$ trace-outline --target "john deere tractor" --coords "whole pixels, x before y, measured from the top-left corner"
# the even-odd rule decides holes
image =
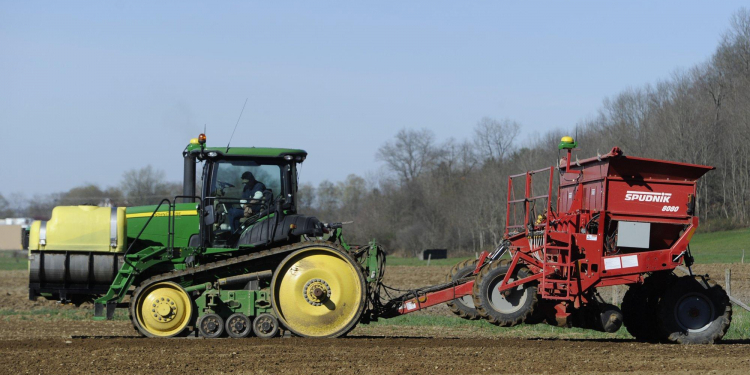
[[[295,149],[225,147],[207,147],[205,135],[201,134],[184,149],[184,195],[164,200],[156,206],[121,207],[72,206],[55,208],[49,221],[35,222],[30,231],[30,299],[41,297],[76,303],[94,301],[95,319],[112,319],[116,308],[127,308],[133,325],[140,334],[150,337],[171,337],[195,334],[210,338],[222,336],[243,337],[253,334],[260,337],[274,337],[282,330],[304,337],[336,337],[346,334],[359,322],[366,322],[377,315],[377,290],[383,275],[384,251],[373,242],[365,246],[350,245],[342,239],[342,223],[325,223],[297,212],[297,166],[305,160],[307,152]],[[200,192],[196,194],[196,166],[202,162]]]

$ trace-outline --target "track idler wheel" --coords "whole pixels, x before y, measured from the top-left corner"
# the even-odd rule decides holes
[[[225,325],[225,330],[230,337],[235,338],[243,338],[249,336],[252,331],[252,327],[250,318],[245,315],[241,313],[234,313],[227,318]]]
[[[266,313],[262,313],[255,318],[253,322],[252,329],[254,333],[257,337],[266,339],[274,337],[278,334],[279,330],[279,324],[277,319],[273,315]]]
[[[208,338],[217,338],[221,336],[224,332],[224,320],[220,316],[216,314],[211,313],[200,317],[197,321],[197,325],[199,332],[203,337]]]
[[[463,297],[455,299],[447,303],[447,304],[453,313],[464,319],[471,320],[475,320],[481,317],[475,308],[475,307],[472,295],[468,295]],[[471,276],[476,267],[477,259],[470,259],[457,263],[451,270],[447,276],[446,281],[456,281]]]
[[[473,291],[473,300],[479,314],[493,324],[506,327],[514,326],[522,323],[533,314],[538,301],[536,282],[522,284],[503,293],[498,290],[505,276],[509,271],[509,265],[504,261],[496,261],[482,269],[477,276]],[[518,268],[510,278],[509,282],[521,279],[531,275],[527,268]]]
[[[177,284],[172,282],[159,282],[145,287],[136,289],[131,300],[129,311],[132,323],[138,332],[147,337],[174,337],[184,334],[193,317],[193,301],[185,290]]]
[[[276,269],[271,282],[271,291],[272,307],[281,324],[296,335],[306,337],[339,337],[350,331],[360,320],[365,307],[366,297],[365,279],[360,267],[349,255],[333,246],[318,245],[296,251],[285,258]]]
[[[732,316],[732,307],[727,294],[724,289],[711,280],[687,276],[678,279],[665,293],[659,305],[659,324],[662,334],[670,341],[685,344],[708,344],[721,340],[728,330]]]

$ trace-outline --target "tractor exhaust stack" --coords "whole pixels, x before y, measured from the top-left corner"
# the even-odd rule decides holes
[[[183,195],[188,196],[195,196],[196,176],[196,158],[194,154],[184,153],[184,167],[183,190]],[[183,198],[183,202],[186,203],[194,202],[196,200],[193,198]]]

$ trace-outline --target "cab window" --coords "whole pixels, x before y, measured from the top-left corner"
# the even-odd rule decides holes
[[[280,165],[259,165],[257,162],[245,160],[226,160],[216,163],[214,177],[211,186],[211,195],[220,195],[227,198],[232,198],[241,199],[244,187],[241,176],[247,172],[250,172],[256,181],[263,183],[267,189],[271,190],[275,197],[282,193],[281,185],[281,178],[282,170]]]

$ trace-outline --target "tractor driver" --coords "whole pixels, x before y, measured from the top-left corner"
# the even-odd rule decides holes
[[[229,223],[233,232],[239,227],[241,223],[251,216],[258,213],[261,207],[260,200],[263,196],[266,187],[263,183],[256,180],[254,176],[250,171],[246,171],[241,175],[241,179],[244,186],[240,199],[247,200],[248,204],[242,204],[242,208],[230,208],[228,211],[228,215]]]

